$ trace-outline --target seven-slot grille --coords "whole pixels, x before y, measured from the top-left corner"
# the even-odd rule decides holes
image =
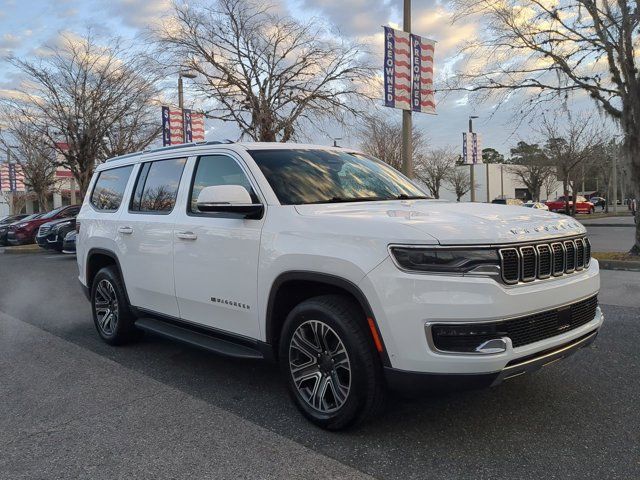
[[[503,281],[508,284],[515,284],[519,282],[528,282],[538,279],[544,279],[552,276],[559,276],[581,270],[589,265],[591,249],[590,244],[587,238],[578,238],[560,242],[540,243],[540,244],[501,248],[499,252],[501,264],[501,273]]]

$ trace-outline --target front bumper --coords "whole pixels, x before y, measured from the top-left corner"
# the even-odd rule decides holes
[[[358,284],[371,305],[389,360],[388,366],[401,371],[434,374],[478,375],[500,372],[513,361],[566,344],[590,332],[601,328],[603,317],[599,308],[592,320],[561,333],[515,347],[508,341],[506,351],[474,355],[439,351],[430,344],[425,327],[430,324],[469,324],[500,321],[507,319],[532,315],[563,307],[597,295],[600,286],[598,262],[592,259],[588,269],[561,277],[533,281],[522,285],[507,286],[487,277],[412,274],[401,271],[387,258]]]
[[[483,388],[497,385],[506,380],[517,377],[526,373],[531,373],[567,357],[580,349],[588,346],[593,343],[598,334],[598,330],[594,330],[582,336],[557,347],[539,352],[534,355],[510,362],[502,371],[474,374],[438,374],[406,371],[385,367],[384,372],[387,385],[390,389],[407,393],[416,393],[436,391],[465,390]]]
[[[34,240],[32,236],[26,233],[18,232],[13,232],[9,231],[7,235],[7,243],[10,245],[15,246],[33,243]]]
[[[43,236],[36,236],[35,240],[38,245],[43,248],[48,249],[56,249],[61,250],[63,242],[61,236],[56,233],[50,233]]]

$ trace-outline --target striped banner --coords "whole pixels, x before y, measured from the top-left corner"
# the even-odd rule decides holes
[[[9,191],[14,192],[18,191],[22,192],[26,190],[24,174],[20,165],[18,164],[5,162],[0,164],[0,191],[7,192]]]
[[[421,37],[417,35],[411,34],[411,41],[413,58],[412,65],[412,89],[411,93],[412,101],[412,111],[435,114],[435,104],[433,82],[433,69],[435,42]]]
[[[167,106],[162,106],[162,113],[163,146],[178,145],[178,144],[205,141],[204,115],[200,113],[194,113],[189,109],[173,109]]]
[[[384,83],[385,106],[407,110],[411,110],[411,55],[410,34],[384,26],[385,39]]]

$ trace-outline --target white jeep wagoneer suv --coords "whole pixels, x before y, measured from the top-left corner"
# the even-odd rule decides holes
[[[582,225],[570,217],[519,207],[472,203],[448,203],[429,200],[422,190],[389,166],[360,152],[347,149],[292,144],[207,142],[159,149],[115,158],[98,166],[78,217],[77,255],[80,280],[92,305],[94,321],[100,337],[112,345],[136,339],[144,329],[222,354],[242,358],[267,358],[279,361],[294,402],[306,417],[325,428],[338,429],[373,415],[382,407],[386,389],[432,389],[494,385],[557,360],[593,342],[604,319],[597,303],[599,269]]]

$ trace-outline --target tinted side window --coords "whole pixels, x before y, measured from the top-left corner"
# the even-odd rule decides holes
[[[197,164],[190,198],[189,211],[193,213],[201,213],[196,206],[198,196],[203,188],[211,186],[224,185],[240,185],[246,188],[250,195],[253,203],[260,203],[250,183],[243,170],[234,159],[224,155],[212,155],[200,157]]]
[[[100,172],[90,199],[91,204],[98,210],[114,211],[118,209],[121,203],[128,180],[134,166],[127,166],[108,170]]]
[[[141,169],[137,182],[131,205],[131,211],[145,212],[150,213],[168,213],[172,211],[177,197],[178,188],[186,161],[186,158],[178,159],[163,160],[145,163]]]

